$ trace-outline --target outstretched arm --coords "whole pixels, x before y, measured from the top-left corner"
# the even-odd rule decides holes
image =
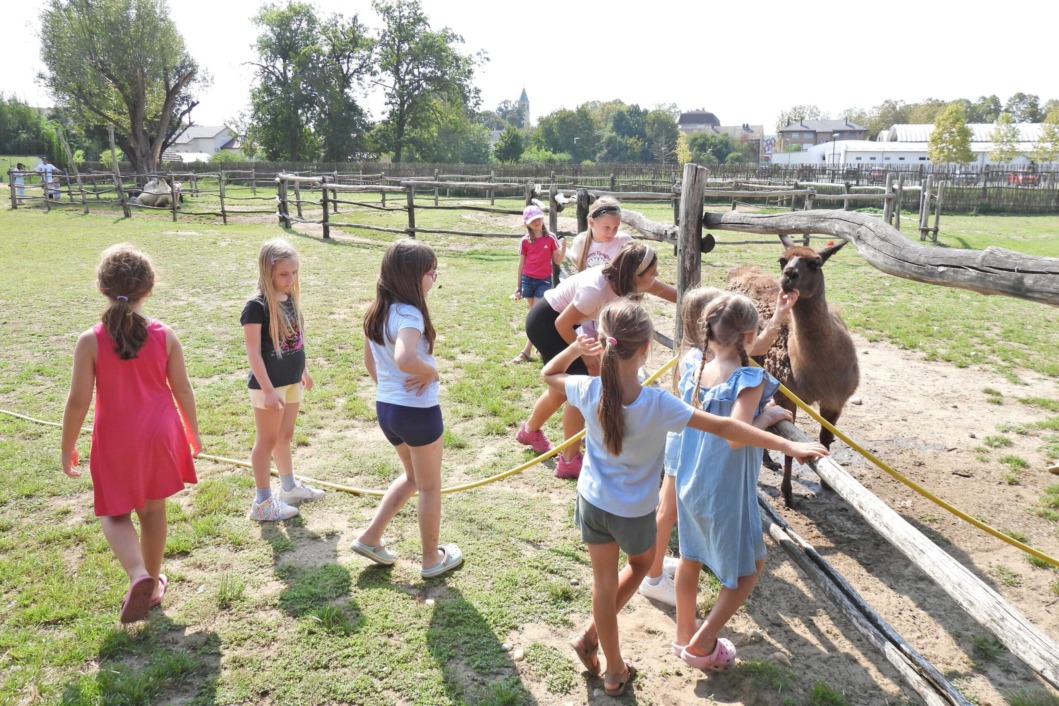
[[[61,460],[64,473],[72,477],[79,477],[82,473],[76,469],[78,462],[76,444],[89,407],[91,403],[94,387],[94,373],[97,350],[97,343],[94,331],[90,330],[80,334],[75,347],[71,386],[63,416],[61,446]]]
[[[764,356],[774,343],[781,327],[789,319],[791,310],[798,299],[798,292],[796,290],[789,293],[781,291],[778,293],[773,316],[756,338],[746,353],[752,356]]]
[[[817,442],[793,442],[774,434],[756,428],[739,420],[710,414],[696,409],[689,422],[688,426],[746,446],[752,446],[779,451],[800,461],[806,458],[812,458],[829,455],[827,449]]]

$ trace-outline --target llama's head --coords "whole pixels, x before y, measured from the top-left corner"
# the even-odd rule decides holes
[[[799,300],[807,300],[822,295],[824,290],[823,265],[831,256],[846,244],[845,239],[816,252],[808,247],[797,245],[786,236],[781,234],[780,240],[787,249],[779,260],[782,271],[780,284],[784,292],[799,291]]]

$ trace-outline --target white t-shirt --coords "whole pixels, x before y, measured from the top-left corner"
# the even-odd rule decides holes
[[[58,170],[52,163],[44,163],[42,162],[35,167],[34,171],[41,174],[42,182],[45,184],[51,184],[53,180],[53,173]]]
[[[406,304],[395,304],[390,307],[383,337],[385,345],[380,345],[373,341],[368,340],[376,365],[377,384],[376,401],[416,408],[428,408],[438,405],[439,382],[434,380],[419,397],[413,392],[405,391],[403,386],[409,375],[399,370],[395,362],[395,341],[400,330],[410,328],[423,333],[425,326],[422,314],[416,307]],[[429,352],[429,344],[425,337],[421,336],[417,348],[417,356],[435,366],[435,358]]]
[[[586,320],[595,320],[602,308],[620,297],[603,274],[603,266],[598,266],[580,272],[565,279],[556,287],[545,292],[544,297],[555,311],[561,313],[572,303],[581,312],[586,315]]]
[[[659,498],[659,470],[662,466],[666,432],[677,432],[686,427],[694,412],[693,408],[667,391],[651,387],[643,388],[633,404],[624,406],[625,428],[621,455],[613,456],[606,448],[597,412],[601,391],[601,380],[597,377],[570,375],[565,384],[568,402],[582,412],[585,419],[587,442],[582,468],[578,481],[578,493],[594,506],[621,517],[640,517],[655,512]]]
[[[596,266],[609,264],[617,255],[620,250],[630,243],[634,242],[632,236],[618,232],[610,242],[601,242],[591,241],[587,231],[575,237],[572,244],[568,247],[567,256],[574,265],[578,263],[581,251],[585,244],[586,240],[590,241],[584,269]]]

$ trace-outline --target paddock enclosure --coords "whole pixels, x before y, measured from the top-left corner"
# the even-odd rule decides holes
[[[987,184],[961,187],[935,172],[906,187],[913,174],[888,174],[883,185],[819,181],[819,174],[789,183],[756,173],[740,179],[689,165],[678,175],[643,176],[639,182],[611,175],[553,174],[538,183],[536,174],[520,176],[430,173],[425,175],[351,174],[281,171],[176,172],[159,175],[181,183],[186,203],[163,211],[173,221],[258,219],[295,233],[304,226],[319,226],[325,240],[363,231],[410,237],[519,238],[518,230],[423,227],[415,214],[429,211],[482,214],[488,219],[522,213],[509,202],[538,202],[547,210],[552,230],[561,230],[558,219],[574,216],[581,231],[591,200],[610,193],[623,201],[623,222],[663,251],[674,250],[676,282],[681,293],[701,282],[703,263],[714,249],[774,243],[776,239],[727,240],[709,231],[831,239],[846,238],[872,267],[903,278],[982,293],[1012,296],[1054,306],[1059,304],[1059,261],[1004,251],[959,251],[920,245],[899,234],[901,212],[918,212],[920,240],[938,241],[939,215],[951,208],[959,189],[1005,189]],[[828,460],[816,470],[869,526],[927,575],[989,633],[1047,684],[1059,689],[1059,646],[988,586],[852,478],[838,463]],[[899,634],[859,596],[851,581],[839,574],[775,512],[765,522],[765,528],[847,620],[887,660],[925,704],[972,704],[950,677],[924,659],[913,642]],[[89,214],[120,208],[131,215],[136,207],[125,195],[136,187],[140,177],[80,174],[80,184],[63,183],[61,202],[43,201],[45,208],[78,208]],[[407,223],[401,227],[380,225],[358,216],[370,213],[403,213]],[[1055,179],[1045,178],[1038,187],[1018,187],[1018,193],[1040,192],[1040,203],[1056,198]],[[766,215],[739,211],[747,205],[777,210]],[[681,337],[678,317],[670,338],[660,337],[664,344]],[[637,211],[638,204],[652,204],[653,218]],[[877,214],[850,212],[867,204],[879,210]],[[659,205],[672,212],[672,221],[658,217]],[[12,207],[38,207],[32,201],[16,204]]]

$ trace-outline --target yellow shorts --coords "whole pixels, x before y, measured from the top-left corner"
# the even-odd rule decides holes
[[[301,404],[303,397],[303,387],[300,382],[293,384],[279,387],[275,389],[278,394],[281,401],[285,404]],[[265,402],[265,392],[259,389],[249,389],[252,407],[262,409],[267,409]]]

